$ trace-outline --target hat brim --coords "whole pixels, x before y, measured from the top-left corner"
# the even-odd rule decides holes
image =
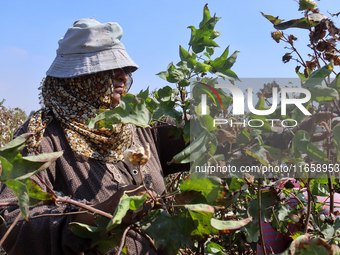
[[[99,72],[109,70],[127,67],[130,67],[131,72],[137,71],[138,67],[128,55],[125,49],[110,49],[102,51],[91,53],[58,55],[53,62],[49,69],[46,73],[47,76],[62,78],[70,78]]]

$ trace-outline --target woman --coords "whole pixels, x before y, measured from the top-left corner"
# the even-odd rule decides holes
[[[171,144],[176,144],[177,151],[182,150],[177,142],[165,141],[167,148],[160,147],[160,139],[167,139],[167,129],[136,129],[134,125],[122,124],[114,125],[113,129],[89,129],[85,123],[96,115],[100,108],[113,109],[118,105],[121,95],[128,90],[132,83],[132,74],[138,67],[127,54],[123,45],[120,41],[123,33],[122,28],[116,23],[108,23],[102,24],[93,19],[81,19],[74,23],[60,40],[56,58],[47,72],[47,76],[41,89],[43,109],[37,112],[17,131],[16,136],[30,131],[35,135],[28,141],[22,153],[24,155],[64,151],[63,155],[47,169],[32,178],[44,191],[48,192],[47,186],[62,195],[85,201],[106,212],[113,213],[124,190],[133,188],[142,183],[138,170],[131,164],[123,161],[123,152],[127,149],[150,144],[151,157],[143,169],[144,182],[148,188],[159,194],[165,193],[165,187],[162,170],[173,171],[165,168],[166,164],[176,152]],[[6,239],[3,246],[8,254],[79,254],[90,249],[90,244],[87,240],[79,238],[72,233],[69,226],[69,222],[78,222],[94,225],[94,215],[86,213],[71,214],[82,210],[78,207],[65,204],[60,206],[52,205],[44,205],[35,207],[30,210],[29,221],[19,221]],[[134,231],[129,231],[126,241],[129,254],[155,254],[147,241]],[[12,222],[19,213],[18,207],[0,208],[1,215],[7,223]],[[17,200],[11,190],[2,184],[0,198],[3,203]],[[8,230],[3,225],[0,229],[1,236]]]

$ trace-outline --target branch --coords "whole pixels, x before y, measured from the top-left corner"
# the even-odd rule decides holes
[[[133,225],[132,223],[131,225],[130,225],[124,230],[123,235],[121,241],[121,243],[119,249],[117,253],[117,255],[120,255],[124,246],[126,235],[127,233]]]
[[[261,180],[259,177],[258,182],[258,207],[259,211],[258,215],[259,219],[259,228],[260,240],[263,252],[264,255],[267,255],[263,238],[263,235],[261,221]]]
[[[6,232],[0,241],[0,246],[2,246],[2,245],[5,240],[16,224],[19,220],[22,214],[21,213],[20,211],[19,213],[12,224]]]
[[[308,198],[308,202],[307,217],[305,225],[305,234],[307,234],[308,230],[308,226],[310,218],[312,206],[312,198],[310,188],[311,179],[309,177],[307,186]]]
[[[81,202],[76,201],[68,198],[63,197],[59,197],[55,199],[56,204],[68,203],[73,204],[77,206],[87,210],[94,213],[105,217],[111,219],[113,216],[110,214],[103,211],[97,209],[91,206],[85,204]]]

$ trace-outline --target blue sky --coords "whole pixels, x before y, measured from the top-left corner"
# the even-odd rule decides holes
[[[179,44],[187,49],[191,31],[187,27],[191,25],[197,27],[202,18],[203,7],[207,2],[211,13],[223,18],[217,23],[216,28],[222,35],[215,40],[221,47],[215,50],[215,57],[219,56],[226,47],[230,45],[230,51],[240,51],[237,61],[232,69],[241,78],[271,78],[296,77],[294,70],[295,66],[294,61],[284,65],[280,58],[287,52],[283,43],[278,44],[271,39],[270,32],[275,30],[270,23],[261,15],[260,11],[286,20],[303,17],[298,10],[298,3],[293,0],[212,0],[175,0],[171,1],[137,0],[116,1],[112,0],[88,0],[30,1],[2,0],[0,13],[2,18],[0,25],[1,38],[0,43],[0,100],[6,99],[5,106],[22,108],[27,113],[40,108],[38,96],[40,83],[50,65],[55,58],[59,40],[76,19],[93,17],[101,22],[118,22],[124,30],[122,41],[126,48],[129,55],[141,68],[134,73],[134,84],[130,92],[135,94],[149,86],[151,90],[165,86],[168,83],[154,74],[165,70],[169,62],[179,63]],[[340,11],[340,2],[336,0],[322,0],[317,2],[320,12],[329,16],[327,12],[336,13]],[[291,29],[291,33],[298,37],[297,48],[301,50],[301,54],[306,58],[308,52],[306,48],[308,33],[297,29]],[[334,18],[335,23],[339,27],[338,18]]]

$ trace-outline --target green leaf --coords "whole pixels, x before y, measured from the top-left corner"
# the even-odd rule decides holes
[[[200,28],[201,28],[205,25],[207,21],[211,19],[210,10],[209,12],[208,4],[206,4],[203,9],[203,20],[200,22],[199,27]]]
[[[207,150],[206,143],[208,138],[208,134],[206,130],[200,134],[193,142],[182,151],[174,156],[172,160],[171,161],[167,163],[169,165],[173,163],[185,164],[196,160],[202,156],[206,151]]]
[[[311,73],[309,79],[304,82],[303,87],[304,88],[308,89],[311,93],[312,98],[310,99],[320,102],[326,101],[339,100],[339,95],[337,90],[333,88],[329,87],[326,87],[322,86],[322,81],[332,72],[333,68],[333,64],[331,62],[330,64],[326,65]]]
[[[208,131],[210,132],[217,129],[217,128],[214,124],[214,119],[209,115],[204,115],[199,118],[199,119],[201,123],[202,127],[204,127]]]
[[[330,83],[329,87],[336,89],[338,92],[340,89],[340,73],[338,73],[336,77],[337,78],[333,78],[335,79]]]
[[[217,177],[197,178],[193,177],[196,175],[191,175],[191,177],[184,180],[180,183],[179,187],[182,193],[183,192],[192,191],[196,191],[201,192],[206,201],[206,203],[210,204],[220,200],[224,198],[226,191],[223,185],[222,186],[222,181],[221,179]]]
[[[173,255],[177,254],[178,250],[182,245],[186,245],[191,246],[191,241],[189,237],[184,233],[190,231],[194,226],[187,224],[186,218],[181,213],[180,215],[171,217],[164,209],[160,209],[152,211],[146,216],[142,219],[141,224],[141,229],[147,232],[149,236],[153,239],[156,247],[168,251],[169,255]]]
[[[240,51],[236,51],[229,57],[228,58],[229,49],[229,45],[222,54],[221,56],[210,62],[210,64],[212,67],[211,72],[222,77],[224,77],[228,79],[238,79],[237,75],[229,69],[235,64],[237,56],[239,52]]]
[[[76,235],[82,238],[86,239],[90,239],[91,241],[90,247],[92,248],[96,247],[96,249],[103,253],[103,254],[108,252],[110,248],[115,247],[120,245],[121,240],[122,236],[121,234],[117,234],[110,236],[107,235],[105,230],[100,227],[95,226],[91,226],[81,223],[75,222],[73,222],[69,225],[71,225],[71,231]]]
[[[211,57],[214,53],[214,47],[206,47],[207,54],[208,53]]]
[[[232,70],[228,69],[227,70],[220,72],[222,71],[218,71],[214,73],[216,75],[224,79],[227,79],[231,81],[231,82],[235,80],[240,80],[236,74]]]
[[[328,185],[324,184],[325,183],[320,183],[320,179],[313,179],[311,185],[311,191],[313,195],[318,196],[329,196],[329,190]]]
[[[172,100],[174,97],[174,91],[170,86],[166,86],[162,88],[155,92],[155,98],[159,101],[165,102],[168,101]]]
[[[174,119],[176,123],[176,124],[178,128],[181,124],[182,120],[182,113],[176,110],[175,108],[176,103],[173,101],[167,101],[165,102],[161,102],[158,107],[154,112],[153,119],[160,120],[165,117],[169,117]]]
[[[259,145],[260,144],[256,144],[256,145],[251,147],[250,149],[248,148],[246,148],[246,153],[256,159],[262,164],[264,165],[268,165],[270,163],[268,157],[269,153],[268,152],[264,147]]]
[[[112,129],[112,124],[124,123],[128,123],[143,127],[149,127],[149,123],[151,122],[151,113],[147,108],[144,99],[138,99],[133,95],[131,94],[121,95],[120,103],[118,107],[113,110],[108,110],[101,113],[87,123],[90,128],[98,127],[96,128],[104,127]]]
[[[323,235],[323,238],[327,240],[331,239],[333,236],[335,232],[334,227],[326,223],[324,224],[320,227],[320,230]]]
[[[220,18],[215,16],[214,16],[205,21],[202,24],[199,29],[197,29],[193,26],[188,26],[191,30],[191,37],[189,43],[190,47],[191,45],[193,50],[196,53],[202,52],[205,48],[206,47],[218,47],[218,45],[213,39],[219,36],[219,32],[214,29],[214,28],[216,24]]]
[[[251,129],[246,127],[242,129],[240,133],[237,137],[237,144],[240,145],[247,145],[252,141],[251,130]]]
[[[183,70],[179,69],[175,69],[168,72],[166,79],[168,82],[173,83],[177,83],[185,78],[185,74],[184,74]]]
[[[274,18],[276,17],[269,15],[265,15],[265,14],[261,12],[262,15],[266,18],[274,25],[276,25],[285,20],[281,20],[277,18],[279,17]]]
[[[311,100],[317,101],[318,102],[331,101],[333,100],[338,101],[339,99],[339,95],[338,91],[332,88],[326,87],[320,85],[316,85],[316,86],[308,88],[307,88],[311,93]]]
[[[206,72],[210,70],[211,66],[209,65],[198,62],[197,62],[195,70],[196,73]]]
[[[168,72],[167,71],[163,71],[156,74],[156,75],[165,80],[167,79],[167,76]]]
[[[35,174],[45,169],[51,165],[57,158],[61,156],[63,152],[57,152],[45,154],[41,154],[36,156],[32,156],[22,157],[20,151],[29,135],[30,134],[23,134],[15,139],[4,147],[0,149],[0,160],[4,166],[2,172],[0,180],[3,181],[11,179],[15,179],[20,180],[26,179]]]
[[[203,207],[208,205],[200,205],[202,206],[201,210],[196,210],[196,208],[189,208],[193,206],[191,205],[186,205],[187,210],[181,213],[182,217],[184,215],[186,219],[185,221],[186,223],[186,232],[184,232],[192,238],[199,241],[205,241],[209,236],[218,234],[220,232],[216,230],[216,229],[212,227],[210,222],[214,214],[215,213],[208,210],[204,210]],[[191,231],[187,231],[191,228],[194,227]]]
[[[300,11],[308,9],[312,9],[318,6],[317,5],[314,1],[315,0],[300,0],[299,3],[299,11]]]
[[[311,27],[315,27],[321,20],[326,18],[327,20],[327,16],[324,15],[319,13],[308,14],[308,20],[307,18],[295,19],[285,22],[277,23],[279,24],[274,25],[274,29],[275,28],[279,30],[283,30],[289,28],[295,27],[299,28],[308,29]]]
[[[137,96],[137,98],[142,98],[140,99],[146,100],[148,98],[149,94],[149,87],[147,87],[147,89],[143,91],[142,89]]]
[[[185,78],[183,79],[180,81],[179,81],[178,85],[181,87],[185,87],[189,86],[191,82],[190,81],[189,79]]]
[[[109,223],[106,230],[110,230],[114,228],[118,225],[121,224],[122,220],[126,214],[128,210],[135,210],[139,207],[142,206],[145,201],[147,197],[147,192],[143,195],[139,196],[128,196],[125,191],[123,195],[121,198],[113,216]]]
[[[337,124],[332,130],[333,140],[336,146],[338,158],[339,161],[340,158],[340,148],[339,150],[340,146],[340,124]],[[0,159],[1,161],[1,157]]]
[[[232,220],[226,221],[220,220],[213,218],[211,220],[211,225],[215,228],[219,230],[229,231],[225,233],[227,233],[240,229],[248,224],[252,221],[252,217],[241,220]]]
[[[222,246],[219,245],[213,242],[209,241],[208,240],[205,244],[205,249],[204,254],[211,255],[221,255],[225,254],[225,251]]]
[[[54,200],[54,196],[46,192],[42,191],[41,187],[31,180],[29,179],[27,179],[22,182],[26,185],[29,196],[30,197],[37,200],[43,200],[41,201],[50,200]]]
[[[274,216],[271,222],[270,223],[274,230],[279,231],[285,233],[288,231],[287,226],[288,225],[284,222],[287,216],[291,213],[291,209],[288,205],[284,204],[280,204],[274,207]]]
[[[179,51],[180,53],[180,57],[182,61],[186,61],[189,65],[188,66],[189,68],[193,68],[193,66],[195,66],[197,62],[196,59],[196,55],[194,53],[190,53],[187,51],[181,46],[180,47]]]
[[[306,235],[308,234],[297,237],[291,244],[289,250],[290,250],[290,254],[313,255],[320,254],[335,254],[331,251],[335,251],[337,252],[340,250],[335,247],[336,245],[333,246],[329,245],[325,242],[319,238],[310,239],[309,235]]]
[[[272,219],[273,214],[272,211],[271,207],[278,204],[278,199],[274,192],[270,191],[262,191],[261,194],[261,220],[263,221],[270,222]],[[249,214],[256,219],[258,219],[258,214],[259,210],[258,203],[258,199],[255,199],[249,202]]]
[[[229,45],[224,51],[221,56],[216,58],[215,60],[211,61],[211,66],[215,67],[213,68],[218,68],[223,66],[228,57],[229,51]]]
[[[266,116],[260,115],[253,115],[253,114],[249,116],[249,120],[252,126],[256,126],[252,128],[255,128],[264,132],[265,133],[269,133],[278,132],[273,129],[271,124],[268,121]],[[262,124],[263,122],[263,126]]]
[[[89,225],[77,222],[73,222],[71,226],[73,227],[71,229],[74,234],[82,238],[91,239],[98,236],[98,233],[96,233],[98,229],[98,227],[96,226],[89,226]]]
[[[247,225],[242,228],[242,229],[246,234],[246,236],[247,242],[251,243],[253,242],[257,242],[259,238],[259,227],[254,225],[252,222],[249,222]]]
[[[293,151],[296,150],[300,151],[307,154],[310,158],[318,162],[323,163],[328,163],[328,159],[326,154],[322,151],[321,151],[314,145],[310,142],[310,136],[307,132],[303,130],[298,130],[294,136],[293,141]]]
[[[21,182],[17,180],[7,180],[3,182],[13,191],[13,193],[17,196],[20,209],[21,212],[23,216],[26,220],[28,220],[29,208],[29,198],[28,191],[26,185]]]
[[[183,131],[183,138],[185,142],[186,145],[190,140],[190,125],[191,121],[187,121],[184,126]]]

